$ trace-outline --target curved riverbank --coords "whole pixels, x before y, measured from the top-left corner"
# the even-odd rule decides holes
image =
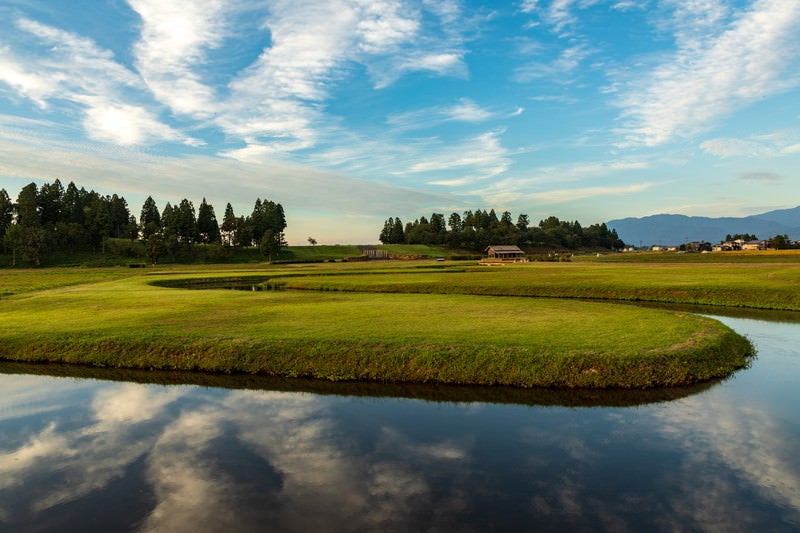
[[[683,385],[723,377],[748,364],[753,349],[748,341],[715,320],[685,313],[590,302],[506,297],[480,297],[458,294],[381,294],[305,291],[263,292],[171,290],[150,285],[146,276],[36,291],[5,300],[0,316],[0,358],[20,361],[59,362],[108,367],[244,373],[348,381],[467,384],[565,388],[647,388]]]

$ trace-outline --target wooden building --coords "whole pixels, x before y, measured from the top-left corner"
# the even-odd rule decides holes
[[[484,251],[490,260],[512,260],[512,261],[524,259],[527,254],[517,246],[513,245],[495,245],[493,246],[488,246]]]

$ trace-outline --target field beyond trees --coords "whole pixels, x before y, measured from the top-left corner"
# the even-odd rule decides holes
[[[254,373],[333,380],[508,385],[523,387],[643,388],[679,385],[723,377],[748,364],[753,349],[745,339],[713,319],[685,312],[610,303],[630,300],[800,311],[800,262],[691,264],[642,263],[537,263],[511,267],[481,267],[474,262],[431,261],[163,267],[147,268],[0,270],[0,359],[63,362],[108,367]],[[248,291],[223,289],[235,285]]]

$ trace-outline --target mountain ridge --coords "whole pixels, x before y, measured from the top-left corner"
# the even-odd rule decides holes
[[[786,234],[792,240],[800,240],[800,206],[792,208],[775,210],[764,213],[742,217],[706,217],[671,214],[657,214],[639,218],[633,217],[611,220],[606,223],[609,228],[616,230],[620,238],[627,244],[638,246],[665,245],[678,245],[685,242],[700,241],[716,243],[724,240],[727,234],[748,234],[755,235],[760,239],[767,239],[773,236]]]

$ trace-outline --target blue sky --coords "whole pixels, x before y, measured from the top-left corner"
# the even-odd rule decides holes
[[[528,214],[533,222],[551,215],[588,224],[624,217],[666,213],[708,216],[741,216],[800,205],[800,3],[796,0],[527,0],[511,2],[356,0],[110,0],[100,1],[4,0],[0,6],[0,184],[13,198],[27,182],[72,181],[102,193],[122,193],[136,217],[149,193],[160,207],[188,198],[198,205],[205,196],[221,217],[229,200],[238,214],[249,214],[256,196],[280,202],[287,212],[289,243],[302,245],[310,235],[322,243],[374,243],[386,217],[399,216],[404,222],[425,215],[483,208]]]

